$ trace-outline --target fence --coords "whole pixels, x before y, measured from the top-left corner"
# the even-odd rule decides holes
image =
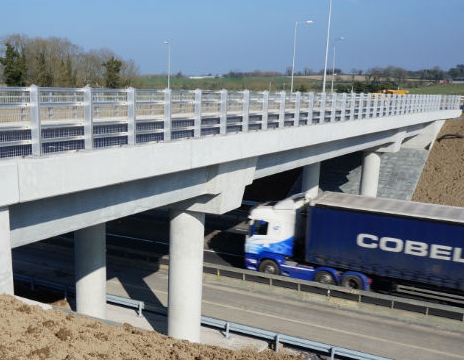
[[[39,156],[79,150],[93,150],[111,147],[195,138],[207,136],[298,126],[315,125],[330,122],[338,122],[441,110],[459,109],[461,97],[449,95],[417,95],[333,93],[319,93],[251,92],[246,90],[241,92],[193,90],[187,91],[129,89],[59,88],[42,88],[31,86],[24,88],[0,88],[0,158],[23,156]]]

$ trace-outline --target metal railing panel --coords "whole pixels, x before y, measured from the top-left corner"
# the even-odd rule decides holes
[[[117,89],[95,89],[88,87],[75,89],[59,88],[42,88],[32,86],[27,88],[0,88],[0,158],[34,155],[39,156],[55,152],[100,149],[115,146],[140,144],[153,142],[179,140],[195,137],[223,135],[230,133],[322,124],[328,122],[353,121],[361,119],[410,114],[432,111],[461,109],[461,97],[450,95],[417,95],[305,93],[231,91],[173,90]]]

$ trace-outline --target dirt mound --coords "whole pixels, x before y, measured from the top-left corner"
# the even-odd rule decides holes
[[[431,149],[419,181],[412,199],[414,201],[464,207],[464,115],[460,118],[446,121],[436,139]]]
[[[176,340],[153,331],[143,331],[126,324],[121,326],[115,325],[109,325],[86,317],[58,310],[46,310],[36,305],[28,305],[9,295],[0,295],[0,306],[2,313],[0,320],[0,360],[43,360],[47,359],[76,360],[106,359],[111,360],[166,360],[170,359],[183,360],[203,360],[224,359],[237,360],[242,359],[269,360],[294,360],[300,358],[289,355],[268,350],[260,353],[249,350],[234,351],[212,346],[198,344]]]

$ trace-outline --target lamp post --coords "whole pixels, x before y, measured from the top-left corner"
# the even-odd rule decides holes
[[[331,92],[333,93],[334,83],[334,79],[335,73],[334,75],[335,65],[335,58],[336,42],[344,40],[344,37],[341,37],[334,40],[333,49],[332,73],[331,86]]]
[[[292,63],[291,82],[291,91],[293,94],[294,72],[295,63],[296,47],[297,29],[298,22],[299,21],[295,22],[294,35],[293,57]],[[307,20],[300,23],[303,23],[310,24],[314,22],[311,20]]]
[[[329,0],[329,8],[328,23],[326,41],[325,63],[324,67],[323,82],[323,87],[322,92],[325,93],[326,85],[327,66],[328,56],[329,43],[330,35],[331,16],[332,10],[332,0]]]
[[[168,66],[167,83],[167,88],[170,89],[170,82],[171,64],[171,53],[170,42],[168,41],[164,41],[164,44],[167,45],[168,49],[168,53],[167,58]]]

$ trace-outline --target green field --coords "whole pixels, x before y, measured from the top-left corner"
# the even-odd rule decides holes
[[[233,91],[247,90],[254,91],[290,91],[291,78],[286,76],[279,77],[254,77],[232,78],[203,78],[199,79],[181,78],[175,78],[171,77],[170,82],[172,90],[192,90],[196,89],[209,90],[218,90],[225,89]],[[412,94],[442,94],[459,95],[464,96],[464,84],[435,84],[428,82],[409,81],[399,88],[408,90]],[[294,90],[308,92],[322,92],[322,80],[320,76],[314,76],[312,77],[294,77]],[[163,89],[167,86],[167,76],[145,76],[137,78],[133,81],[132,86],[136,88]],[[326,91],[330,91],[331,85],[331,79],[329,75],[326,81]],[[338,84],[347,86],[351,82],[335,82],[334,87],[335,91]]]

